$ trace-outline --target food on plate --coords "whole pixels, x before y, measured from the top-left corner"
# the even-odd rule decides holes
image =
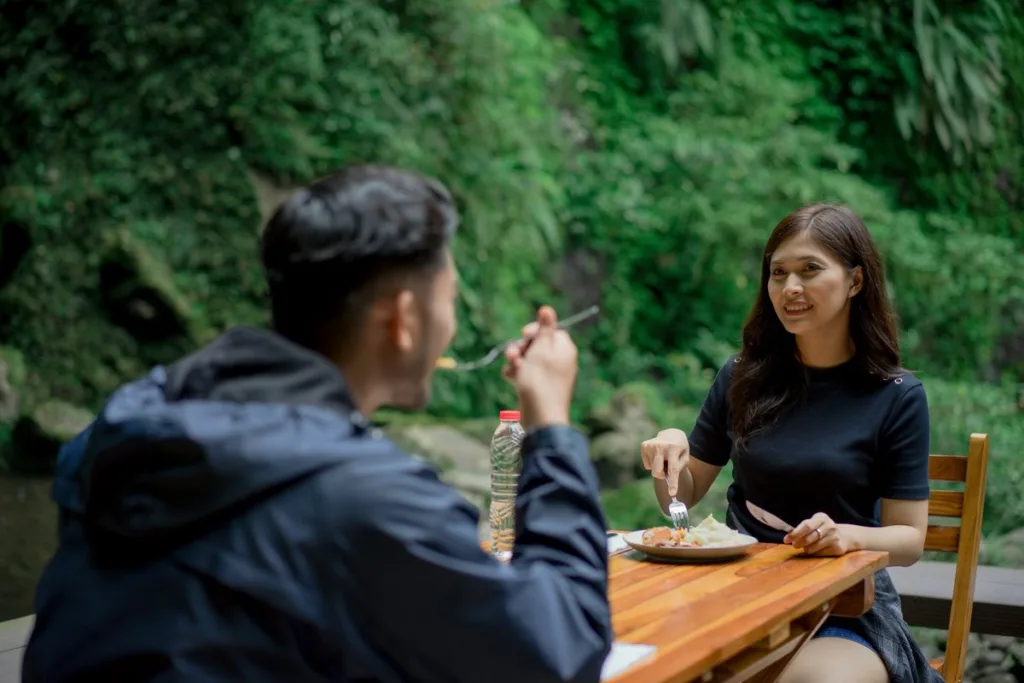
[[[710,547],[723,547],[737,545],[743,542],[743,535],[729,527],[725,524],[714,519],[713,515],[708,515],[701,523],[687,530],[679,530],[665,526],[651,528],[644,531],[642,535],[642,542],[646,545],[665,548]]]

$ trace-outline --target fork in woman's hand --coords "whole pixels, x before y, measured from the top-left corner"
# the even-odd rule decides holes
[[[688,530],[690,526],[687,506],[683,503],[677,500],[674,494],[668,507],[669,516],[673,524],[676,529]]]

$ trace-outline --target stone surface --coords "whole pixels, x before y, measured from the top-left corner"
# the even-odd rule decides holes
[[[24,379],[24,363],[22,355],[14,349],[0,347],[0,424],[14,422],[20,414],[21,400],[19,389]]]
[[[191,306],[175,285],[173,275],[164,263],[154,256],[124,229],[105,234],[106,248],[100,272],[100,290],[104,305],[113,321],[130,332],[135,337],[145,341],[157,341],[184,335],[198,341],[198,336],[191,322]]]
[[[593,437],[591,441],[591,456],[603,488],[617,488],[644,475],[640,454],[640,443],[656,434],[657,428],[649,413],[646,399],[643,393],[630,387],[624,387],[615,393],[607,405],[594,410],[584,422]]]
[[[87,427],[93,418],[93,414],[86,410],[61,401],[48,401],[41,404],[31,412],[27,419],[39,433],[41,437],[60,443],[70,439]]]
[[[459,490],[471,500],[478,500],[482,504],[490,489],[490,474],[485,471],[472,471],[452,470],[443,474],[443,478],[451,485]]]
[[[591,441],[591,457],[603,488],[618,488],[635,480],[644,473],[640,456],[640,445],[645,437],[635,433],[613,431],[600,435]]]
[[[971,634],[969,638],[966,664],[963,683],[1024,683],[1024,640],[1007,637]],[[930,658],[943,656],[946,632],[929,632],[925,635],[918,629],[918,639],[926,655]]]
[[[55,466],[57,455],[62,444],[87,427],[93,419],[93,415],[88,411],[61,401],[47,401],[37,406],[27,414],[21,416],[16,423],[12,435],[14,450],[18,457],[11,463],[16,471],[30,473],[51,473]]]
[[[385,428],[387,433],[399,446],[408,451],[418,453],[443,471],[453,470],[473,472],[489,472],[489,446],[451,426],[423,424]]]

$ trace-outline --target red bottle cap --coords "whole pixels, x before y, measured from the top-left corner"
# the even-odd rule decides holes
[[[499,419],[502,421],[520,421],[521,415],[519,410],[503,410],[499,412]]]

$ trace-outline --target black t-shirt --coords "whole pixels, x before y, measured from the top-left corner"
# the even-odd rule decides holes
[[[926,394],[920,381],[908,373],[886,380],[862,376],[852,362],[826,369],[809,369],[810,383],[807,399],[784,410],[772,430],[748,441],[743,452],[734,451],[728,395],[736,357],[732,358],[720,369],[689,437],[692,457],[718,467],[733,461],[734,481],[728,492],[730,514],[747,532],[765,542],[780,542],[785,534],[759,521],[747,506],[748,501],[794,526],[821,511],[838,523],[879,527],[879,499],[923,500],[929,497],[928,467],[930,428]]]

